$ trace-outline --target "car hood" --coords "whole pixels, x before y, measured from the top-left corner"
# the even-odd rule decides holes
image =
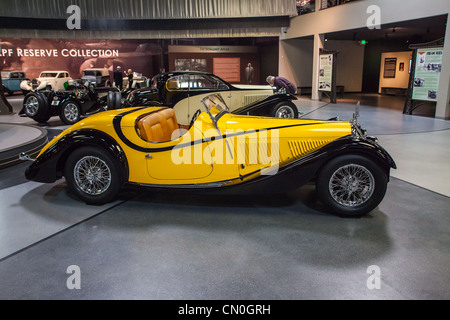
[[[289,136],[296,136],[306,134],[304,138],[308,138],[308,133],[315,136],[320,135],[318,136],[340,137],[351,134],[352,130],[350,122],[338,121],[313,120],[303,119],[286,119],[256,116],[245,116],[229,114],[222,117],[219,121],[218,125],[222,128],[225,126],[227,132],[252,131],[271,130],[278,129],[281,134]]]

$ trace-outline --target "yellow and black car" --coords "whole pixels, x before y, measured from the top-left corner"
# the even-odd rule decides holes
[[[382,200],[386,191],[390,170],[397,167],[392,158],[377,142],[376,138],[368,137],[355,118],[349,122],[291,119],[231,114],[220,94],[213,94],[202,98],[202,108],[194,113],[188,125],[179,125],[174,109],[162,106],[138,107],[105,111],[81,120],[61,133],[46,145],[25,173],[29,180],[41,182],[53,182],[64,176],[71,191],[88,203],[104,203],[114,199],[124,184],[131,184],[169,190],[180,190],[196,192],[248,193],[267,194],[289,192],[310,181],[315,181],[318,195],[324,204],[337,214],[351,216],[363,215],[376,207]],[[30,160],[28,156],[22,154],[21,159]]]

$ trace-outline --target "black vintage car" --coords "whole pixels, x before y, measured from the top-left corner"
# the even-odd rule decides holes
[[[62,122],[66,124],[71,125],[79,121],[82,115],[89,115],[97,112],[120,107],[121,95],[117,88],[95,87],[93,83],[86,83],[84,84],[76,83],[67,87],[67,90],[57,91],[49,89],[31,91],[24,97],[22,110],[19,113],[20,116],[27,116],[40,123],[45,123],[53,116],[59,116]]]
[[[160,105],[164,105],[173,108],[176,114],[178,121],[183,124],[188,124],[194,113],[201,108],[201,99],[212,93],[220,93],[229,107],[231,112],[235,114],[256,115],[270,116],[282,118],[298,118],[298,111],[296,105],[291,101],[298,99],[293,95],[282,92],[275,93],[273,88],[268,85],[233,85],[213,74],[205,72],[189,71],[175,71],[173,72],[159,74],[153,77],[151,82],[151,86],[135,90],[130,93],[124,103],[124,107]]]

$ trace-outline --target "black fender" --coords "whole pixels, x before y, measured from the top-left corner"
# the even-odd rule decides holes
[[[59,110],[61,110],[61,106],[65,103],[69,101],[72,101],[77,104],[80,108],[80,115],[84,115],[92,111],[92,109],[98,108],[101,106],[96,102],[98,101],[89,98],[84,100],[78,99],[75,95],[74,93],[70,93],[67,97],[61,98],[60,96],[60,102],[57,107],[55,112],[57,114],[59,114]]]
[[[230,113],[242,115],[253,114],[256,112],[265,111],[263,110],[269,111],[271,107],[275,105],[280,102],[287,101],[297,100],[298,98],[292,94],[286,93],[277,93],[266,98],[255,102],[237,109]]]
[[[326,163],[339,156],[352,154],[364,156],[370,159],[380,166],[385,172],[389,180],[390,168],[396,169],[397,167],[393,159],[388,152],[373,139],[369,138],[365,139],[352,136],[345,136],[328,144],[316,151],[302,158],[297,160],[286,166],[280,169],[280,173],[284,173],[286,177],[297,177],[298,182],[306,183],[315,178]]]
[[[391,156],[383,147],[379,145],[375,138],[358,138],[351,136],[347,136],[336,140],[321,149],[328,158],[333,158],[337,156],[349,154],[355,154],[365,156],[370,158],[384,168],[388,173],[391,168],[396,169],[397,167],[395,162]]]
[[[93,146],[97,148],[102,148],[112,156],[117,162],[123,174],[122,178],[125,183],[128,179],[129,170],[126,156],[123,150],[117,142],[110,136],[100,131],[92,129],[81,129],[70,133],[61,138],[37,158],[26,170],[25,175],[28,180],[39,182],[50,183],[62,178],[66,160],[70,153],[76,149],[85,146]]]

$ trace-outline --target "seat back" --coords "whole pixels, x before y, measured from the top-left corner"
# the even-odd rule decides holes
[[[179,128],[174,110],[170,108],[165,108],[151,113],[144,116],[137,121],[137,130],[142,139],[151,142],[164,142],[172,140],[172,138],[178,138],[179,136],[178,130]]]

